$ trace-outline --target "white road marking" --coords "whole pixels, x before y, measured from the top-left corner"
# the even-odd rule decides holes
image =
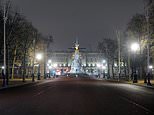
[[[121,97],[123,96],[119,97],[126,101],[144,110],[149,113],[150,113],[154,114],[154,112],[147,108],[142,105],[139,104],[125,97]]]

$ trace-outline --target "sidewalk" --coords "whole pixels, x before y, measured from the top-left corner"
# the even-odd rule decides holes
[[[152,86],[147,85],[147,83],[144,83],[144,80],[138,80],[138,83],[133,83],[132,81],[128,82],[125,83],[127,83],[137,85],[146,87],[153,88],[154,90],[154,80],[150,80],[150,81],[152,85]]]
[[[33,83],[32,80],[33,79],[25,79],[25,82],[22,81],[22,79],[10,79],[9,81],[9,85],[5,87],[2,87],[2,79],[0,79],[0,90],[3,89],[9,88],[12,87],[21,86],[27,84]],[[36,79],[35,81],[37,81]]]
[[[147,83],[144,83],[144,80],[138,80],[138,82],[137,83],[133,83],[133,81],[129,81],[121,80],[120,81],[113,79],[115,80],[110,79],[106,81],[110,81],[113,82],[111,81],[115,82],[126,83],[128,84],[141,86],[150,88],[154,89],[154,80],[150,80],[150,81],[152,85],[152,86],[147,85]]]

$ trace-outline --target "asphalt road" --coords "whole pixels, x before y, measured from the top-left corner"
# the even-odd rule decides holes
[[[88,79],[78,79],[62,78],[58,78],[54,80],[47,80],[36,84],[23,86],[23,87],[12,88],[5,90],[0,90],[0,115],[56,115],[150,115],[154,114],[154,90],[143,87],[128,84],[109,82],[100,80]]]

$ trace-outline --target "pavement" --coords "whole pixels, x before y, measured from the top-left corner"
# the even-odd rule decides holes
[[[119,80],[120,81],[116,80],[106,80],[109,81],[113,82],[111,81],[116,82],[117,82],[129,84],[134,85],[145,87],[154,89],[154,80],[150,80],[151,85],[147,85],[147,83],[144,83],[144,80],[138,80],[138,82],[137,83],[133,83],[133,81]]]
[[[144,87],[153,88],[154,90],[154,80],[150,80],[151,85],[147,85],[147,83],[144,83],[144,80],[138,80],[138,83],[133,83],[132,81],[128,82],[127,83],[135,85],[143,86]]]
[[[17,78],[15,79],[10,79],[9,81],[9,85],[4,87],[2,87],[2,79],[0,79],[0,90],[6,89],[9,88],[17,87],[25,85],[32,84],[39,82],[39,80],[35,79],[35,82],[32,82],[32,79],[28,78],[27,80],[26,78],[24,83],[22,80],[22,79]]]
[[[66,78],[60,77],[62,78],[58,78],[51,80],[44,80],[40,83],[32,85],[25,85],[22,87],[11,88],[7,90],[0,90],[0,115],[39,115],[154,115],[154,109],[153,111],[154,103],[154,93],[153,89],[143,87],[124,83],[116,82],[111,82],[104,80],[89,79],[71,78]]]
[[[145,81],[142,79],[138,80],[137,83],[133,83],[132,79],[131,81],[125,80],[112,79],[100,78],[95,78],[99,80],[104,80],[112,82],[123,83],[134,85],[141,86],[154,89],[154,79],[151,79],[150,81],[151,85],[146,85],[148,84],[143,82]]]

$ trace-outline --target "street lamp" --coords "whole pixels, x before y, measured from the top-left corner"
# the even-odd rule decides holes
[[[105,78],[105,70],[107,69],[107,65],[106,64],[105,65],[106,61],[103,61],[103,64],[99,64],[98,62],[97,66],[99,71],[99,75],[101,71],[101,74],[103,71],[103,78]],[[99,76],[100,78],[100,75]]]
[[[100,68],[102,66],[99,64],[97,64],[97,67]]]
[[[36,54],[36,59],[39,61],[40,60],[42,59],[42,55],[43,54],[40,53]],[[37,79],[40,80],[40,65],[38,61],[38,74],[38,75]]]
[[[53,64],[53,67],[56,68],[58,66],[55,62],[55,64]]]
[[[140,47],[138,43],[132,43],[131,46],[131,51],[134,52],[133,61],[133,71],[132,69],[133,75],[132,73],[133,77],[133,83],[137,83],[137,77],[136,70],[135,57],[136,53],[139,49]]]
[[[103,65],[102,68],[104,71],[106,68],[106,66]]]
[[[153,68],[153,66],[151,65],[149,65],[149,69],[152,70]]]
[[[107,69],[107,65],[102,65],[103,75],[104,79],[105,77],[105,70]]]
[[[42,55],[43,54],[40,53],[36,54],[36,58],[37,60],[41,60],[42,59]]]
[[[131,46],[131,50],[134,52],[138,51],[139,49],[140,48],[138,43],[132,43]]]
[[[48,60],[48,63],[51,64],[52,60]]]
[[[6,25],[7,17],[6,10],[6,6],[4,2],[4,7],[3,11],[4,9],[3,16],[3,24],[4,34],[3,32],[4,38],[4,45],[3,43],[4,47],[4,63],[3,76],[3,86],[5,87],[7,83],[5,82],[7,81],[5,81],[7,77],[6,76]]]
[[[0,67],[2,68],[3,71],[5,67],[4,66]]]
[[[97,64],[96,65],[98,69],[98,77],[100,77],[101,70],[100,72],[101,64],[99,63]]]
[[[149,84],[151,86],[152,85],[150,81],[152,72],[153,66],[151,65],[149,65],[148,70],[149,68],[149,72],[147,74],[146,78],[147,82],[146,80],[148,86]]]
[[[106,60],[101,61],[104,63],[102,64],[106,63]]]
[[[52,69],[52,61],[53,60],[49,59],[47,64],[48,66],[49,73],[48,74],[49,79],[51,77],[51,73],[50,73]]]

